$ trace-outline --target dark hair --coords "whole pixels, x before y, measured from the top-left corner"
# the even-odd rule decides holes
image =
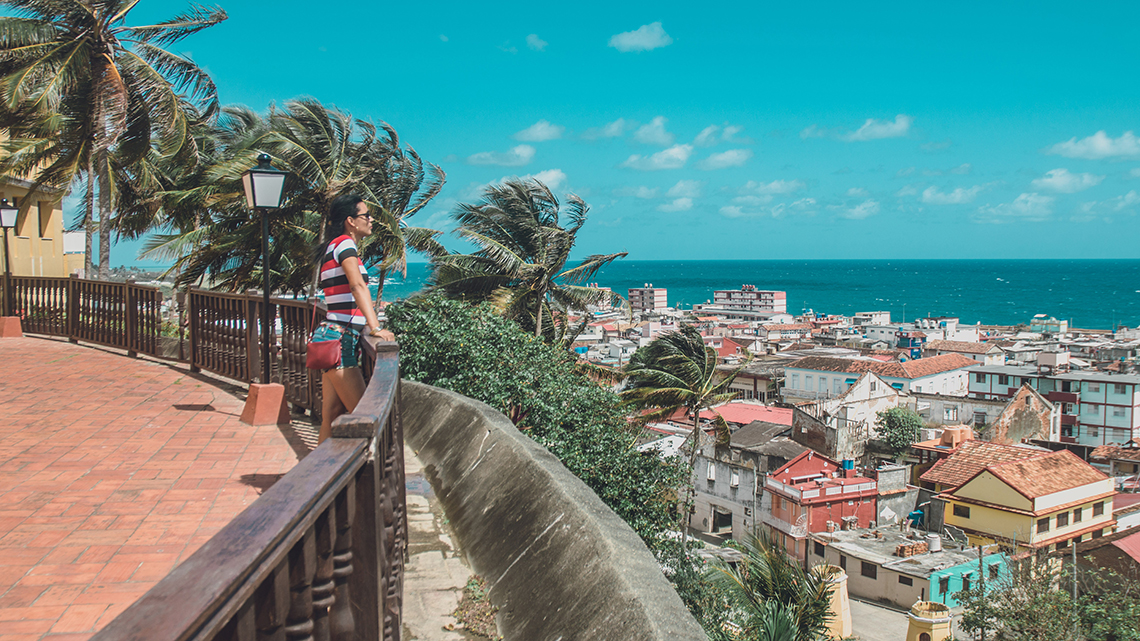
[[[325,227],[318,236],[319,241],[314,249],[314,262],[319,266],[323,260],[329,243],[335,238],[344,233],[344,223],[348,218],[357,214],[357,205],[365,201],[362,197],[354,193],[342,193],[334,198],[330,204],[329,211]]]

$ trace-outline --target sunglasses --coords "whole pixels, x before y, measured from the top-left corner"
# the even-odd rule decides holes
[[[374,220],[374,219],[370,213],[365,213],[367,214],[361,214],[349,216],[352,218],[365,218],[370,220]]]

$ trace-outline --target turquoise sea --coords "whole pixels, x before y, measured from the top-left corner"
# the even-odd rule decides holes
[[[1042,313],[1070,321],[1075,328],[1108,329],[1116,325],[1140,326],[1140,260],[769,260],[747,261],[618,261],[605,269],[593,280],[625,296],[627,289],[648,283],[668,289],[669,304],[688,306],[710,300],[715,289],[737,289],[743,284],[786,292],[789,313],[810,309],[820,313],[849,314],[861,311],[889,310],[894,321],[931,315],[959,317],[963,323],[1004,324],[1027,323],[1033,315]],[[428,264],[411,264],[406,279],[390,277],[383,294],[386,301],[406,297],[421,289],[429,274]]]

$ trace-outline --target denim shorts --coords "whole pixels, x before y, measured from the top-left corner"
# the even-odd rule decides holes
[[[326,341],[339,340],[341,344],[341,357],[340,364],[335,369],[344,369],[360,367],[360,347],[361,335],[359,331],[336,323],[324,321],[317,328],[313,335],[313,341]]]

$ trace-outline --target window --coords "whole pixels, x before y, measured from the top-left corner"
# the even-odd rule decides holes
[[[903,585],[909,586],[913,586],[913,579],[907,576],[899,575],[898,582]]]
[[[1104,513],[1104,502],[1098,502],[1093,505],[1093,515],[1094,517],[1098,516],[1102,516]]]
[[[846,570],[847,566],[847,560],[846,556],[840,554],[839,559],[839,564],[841,568],[841,569]]]
[[[994,563],[989,566],[989,576],[990,580],[995,580],[999,578],[1000,574],[1000,563]]]
[[[1087,391],[1091,393],[1100,393],[1100,382],[1088,382]]]
[[[716,469],[715,465],[713,461],[708,461],[707,468],[707,480],[711,482],[716,480]]]
[[[1050,528],[1050,519],[1047,517],[1037,520],[1037,531],[1040,535],[1040,533],[1048,532]]]
[[[954,504],[953,509],[953,515],[957,517],[966,518],[970,518],[970,510],[969,506]]]
[[[799,389],[799,374],[794,372],[791,376],[791,382],[790,387],[793,389]]]
[[[1122,418],[1126,416],[1126,408],[1120,407],[1113,407],[1113,418]]]
[[[975,374],[975,382],[978,383],[985,383],[986,381],[986,375],[982,373],[979,373]]]
[[[1059,542],[1058,542],[1055,547],[1056,550],[1059,551],[1064,549],[1068,547],[1069,543],[1069,540],[1064,540]]]
[[[902,390],[903,388],[903,384],[901,383],[891,383],[891,387],[898,390]]]
[[[1121,395],[1126,393],[1126,385],[1121,383],[1114,383],[1114,393]]]
[[[1099,427],[1094,425],[1091,426],[1087,426],[1087,432],[1089,436],[1094,437],[1099,437]]]
[[[1008,386],[1010,383],[1008,375],[998,375],[998,384],[1004,386]]]
[[[774,509],[783,509],[783,498],[779,496],[774,496]]]
[[[975,411],[974,416],[974,425],[977,426],[985,425],[987,416],[985,412],[981,411]]]
[[[730,475],[730,487],[734,488],[739,486],[739,470],[733,469]]]
[[[957,422],[958,418],[958,410],[957,406],[945,406],[944,409],[944,420],[948,422]]]
[[[962,575],[962,590],[969,590],[971,583],[971,575]]]
[[[922,632],[919,636],[919,641],[931,641],[931,635],[925,632]]]
[[[861,576],[869,578],[873,580],[877,580],[877,567],[875,564],[866,562],[861,562]]]
[[[1056,527],[1059,528],[1067,526],[1069,523],[1069,512],[1064,512],[1057,515],[1056,518]]]
[[[1097,530],[1092,532],[1091,537],[1091,538],[1096,539],[1100,539],[1103,535],[1103,530]]]
[[[1083,513],[1083,508],[1078,508],[1073,510],[1072,515],[1072,519],[1073,523],[1077,523],[1082,521]]]
[[[877,387],[877,383],[876,381],[872,381],[870,385],[870,391],[872,392],[876,391]]]
[[[944,576],[939,578],[939,590],[940,594],[944,595],[948,594],[949,590],[949,584],[950,580],[949,576]]]
[[[841,393],[841,388],[842,382],[838,377],[833,380],[833,392],[837,395]]]
[[[804,390],[812,390],[814,382],[812,375],[805,375],[805,383]]]
[[[813,542],[813,550],[815,555],[820,557],[824,557],[825,549],[823,544],[817,541]]]
[[[827,378],[820,375],[819,380],[819,392],[824,393],[827,391]]]
[[[1074,415],[1073,403],[1066,403],[1068,402],[1062,404],[1062,413],[1066,415]]]

